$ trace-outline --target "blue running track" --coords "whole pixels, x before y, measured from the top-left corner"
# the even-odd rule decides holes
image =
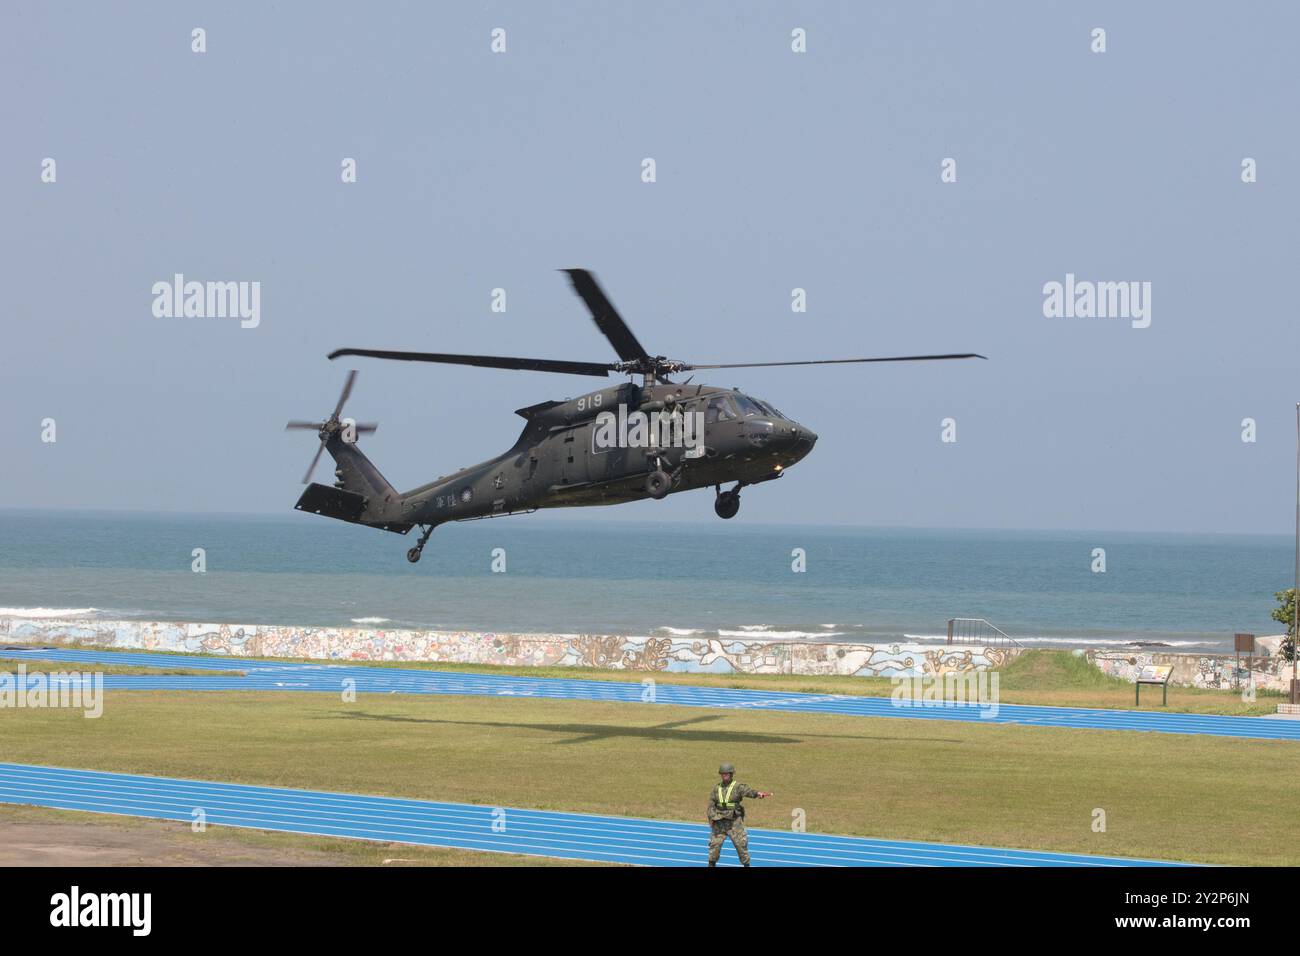
[[[86,665],[105,664],[245,672],[240,676],[214,675],[103,675],[105,689],[202,691],[310,691],[339,693],[349,680],[357,693],[450,694],[644,703],[642,683],[479,674],[322,663],[288,663],[242,658],[13,647],[0,650],[0,656],[14,658],[28,657]],[[1300,740],[1300,720],[1003,704],[994,711],[977,705],[903,705],[888,698],[743,690],[658,683],[654,688],[654,704],[731,709],[751,709],[888,718],[933,719],[1044,727],[1142,731],[1244,738]]]
[[[707,858],[708,825],[287,789],[0,763],[0,803],[26,804],[63,809],[191,822],[200,808],[208,824],[296,833],[589,861],[661,866],[702,866]],[[1159,861],[832,836],[750,828],[750,850],[755,866],[1129,866],[1178,865]],[[733,847],[726,845],[721,865],[739,865]]]

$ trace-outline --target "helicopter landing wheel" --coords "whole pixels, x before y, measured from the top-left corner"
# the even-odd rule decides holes
[[[658,500],[662,499],[668,495],[671,489],[672,480],[670,475],[662,470],[655,470],[647,477],[645,486],[647,492],[651,498]]]
[[[424,529],[416,545],[407,551],[407,560],[411,563],[416,563],[420,560],[423,548],[432,532],[435,526],[431,524]]]
[[[720,518],[731,519],[738,513],[740,506],[740,497],[738,491],[720,492],[715,501],[715,512]]]

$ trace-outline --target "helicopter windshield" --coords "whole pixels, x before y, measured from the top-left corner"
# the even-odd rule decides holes
[[[739,394],[733,396],[739,409],[742,417],[749,417],[758,416],[771,417],[771,412],[756,401],[746,396]]]
[[[732,420],[738,417],[734,407],[728,396],[718,396],[711,397],[706,405],[705,423],[710,424]]]

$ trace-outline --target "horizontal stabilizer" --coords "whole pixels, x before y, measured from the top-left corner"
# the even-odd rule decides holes
[[[362,495],[341,489],[312,482],[304,491],[295,505],[296,509],[349,522],[366,524],[399,534],[406,534],[414,525],[394,522],[378,524],[363,521],[366,499]]]

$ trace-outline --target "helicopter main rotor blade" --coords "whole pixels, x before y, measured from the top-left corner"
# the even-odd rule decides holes
[[[835,364],[894,362],[965,359],[972,358],[986,359],[986,356],[975,353],[962,353],[958,354],[950,354],[844,359],[817,360],[782,362],[703,364],[682,364],[680,370],[743,368]]]
[[[505,369],[539,371],[605,377],[616,367],[608,364],[545,359],[438,353],[343,348],[330,353],[328,357],[332,360],[341,356],[359,356],[395,360],[428,362]]]
[[[588,308],[596,325],[609,341],[623,362],[649,358],[648,354],[600,287],[591,273],[584,269],[567,269],[563,271],[567,274],[576,293],[581,297]]]

